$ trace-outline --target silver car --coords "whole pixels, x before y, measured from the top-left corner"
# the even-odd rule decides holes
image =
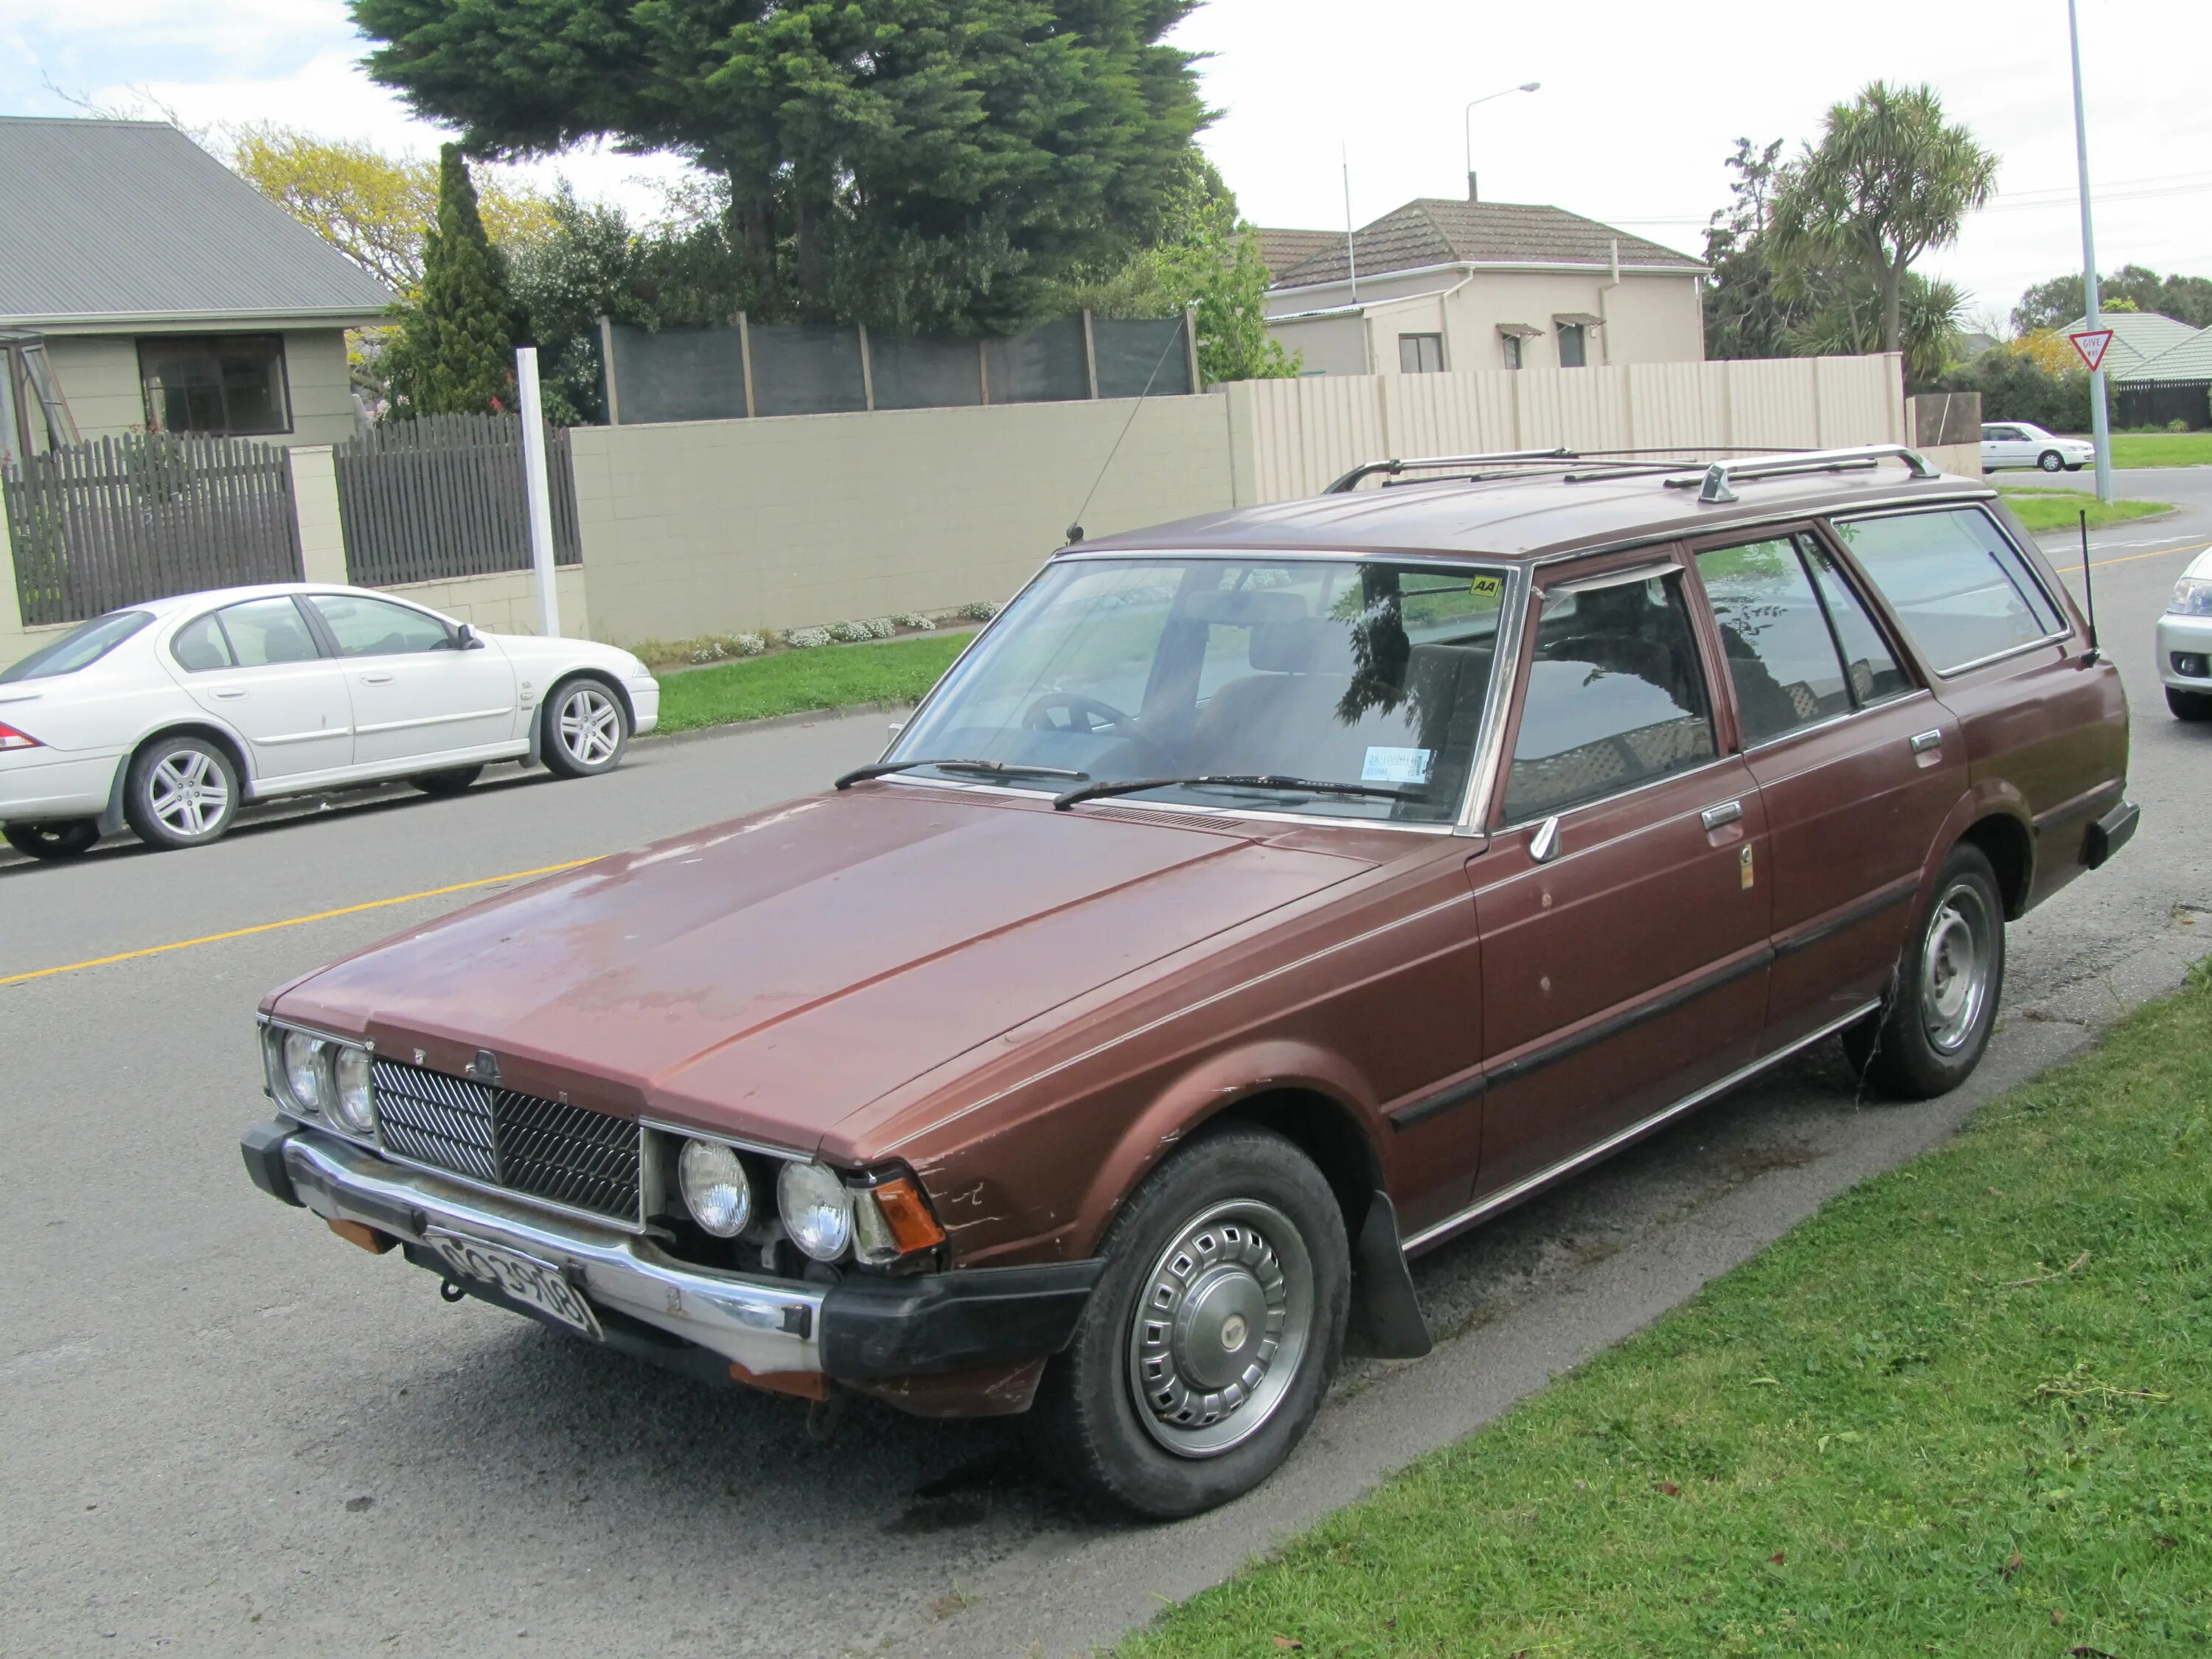
[[[2078,471],[2095,459],[2094,446],[2086,440],[2055,435],[2037,426],[2024,422],[1990,422],[1982,427],[1981,454],[1984,471],[2030,467],[2050,472]]]
[[[2170,710],[2179,719],[2193,721],[2212,720],[2212,548],[2194,558],[2178,581],[2156,629],[2156,661]]]

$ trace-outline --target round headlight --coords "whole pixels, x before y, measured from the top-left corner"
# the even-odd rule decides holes
[[[739,1158],[730,1148],[717,1143],[695,1139],[685,1142],[678,1158],[678,1180],[683,1199],[694,1220],[706,1231],[718,1237],[732,1237],[744,1231],[750,1218],[751,1198],[748,1179]]]
[[[325,1106],[321,1054],[325,1044],[325,1040],[301,1031],[291,1031],[285,1035],[282,1047],[285,1085],[295,1104],[309,1111],[321,1111]]]
[[[797,1246],[810,1257],[826,1262],[836,1261],[845,1252],[852,1234],[852,1208],[850,1196],[839,1176],[819,1164],[793,1162],[784,1164],[778,1179],[778,1205],[785,1229]]]
[[[348,1046],[337,1047],[332,1068],[335,1087],[331,1105],[334,1115],[345,1128],[361,1136],[374,1135],[376,1125],[371,1085],[370,1056],[367,1049]]]

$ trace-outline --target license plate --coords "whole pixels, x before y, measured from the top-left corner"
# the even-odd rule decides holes
[[[600,1324],[590,1304],[555,1266],[507,1249],[434,1228],[425,1231],[424,1238],[458,1276],[489,1285],[596,1340],[604,1340]]]

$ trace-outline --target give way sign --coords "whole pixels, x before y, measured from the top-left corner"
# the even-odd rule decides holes
[[[2089,370],[2093,372],[2098,370],[2113,335],[2113,330],[2101,329],[2070,333],[2068,337]]]

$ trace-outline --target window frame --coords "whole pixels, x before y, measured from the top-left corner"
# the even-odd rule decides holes
[[[258,438],[292,435],[296,432],[296,415],[289,377],[289,343],[283,331],[264,329],[227,332],[187,331],[139,334],[132,337],[142,406],[148,429],[185,436]],[[232,424],[228,390],[222,390],[224,424],[219,428],[189,427],[180,429],[157,420],[153,398],[153,380],[147,371],[147,349],[196,343],[216,349],[225,341],[239,341],[274,342],[274,386],[282,407],[283,423],[248,429]]]
[[[1588,349],[1589,331],[1586,324],[1559,322],[1554,324],[1558,367],[1563,369],[1586,368],[1590,365]],[[1565,346],[1571,333],[1577,343],[1577,361],[1571,363],[1566,361]]]
[[[1930,690],[1936,681],[1948,681],[2028,653],[2045,649],[2074,639],[2077,632],[2072,610],[2063,596],[2053,594],[2033,559],[2020,544],[1990,507],[1987,497],[1824,515],[1818,523],[1841,568],[1849,573],[1863,602],[1869,593],[1879,598],[1881,612],[1893,639],[1901,638],[1910,647],[1911,659]],[[1840,526],[1846,524],[1968,511],[1978,513],[1990,525],[2060,622],[2060,629],[1948,668],[1938,668],[1929,660],[1878,583],[1859,565]],[[2036,608],[2027,593],[2019,594],[2033,617]],[[2001,574],[2012,581],[2012,574],[1991,555]]]
[[[1443,334],[1438,331],[1421,331],[1398,333],[1401,374],[1442,374],[1448,371]],[[1406,352],[1409,343],[1414,345],[1417,362],[1423,354],[1423,345],[1430,341],[1435,343],[1436,368],[1418,367],[1410,368],[1406,367]]]
[[[386,592],[362,592],[332,588],[297,593],[292,597],[307,619],[325,657],[340,662],[385,660],[392,656],[428,657],[439,649],[460,650],[459,625],[442,614]],[[446,632],[447,645],[425,652],[385,653],[380,656],[349,656],[343,648],[335,632],[313,601],[324,597],[377,601],[413,611],[438,623]]]
[[[1520,371],[1525,367],[1525,337],[1510,333],[1501,333],[1500,337],[1504,368],[1509,371]]]
[[[245,664],[238,659],[239,654],[221,617],[224,611],[246,605],[283,599],[290,601],[316,652],[307,661],[331,661],[329,644],[318,627],[319,619],[302,602],[302,596],[295,592],[281,592],[249,598],[234,598],[184,618],[171,629],[160,648],[179,672],[187,674],[258,672],[269,669],[297,666],[297,663]],[[210,668],[191,668],[175,654],[177,641],[186,630],[210,618],[216,619],[216,630],[233,661]]]

